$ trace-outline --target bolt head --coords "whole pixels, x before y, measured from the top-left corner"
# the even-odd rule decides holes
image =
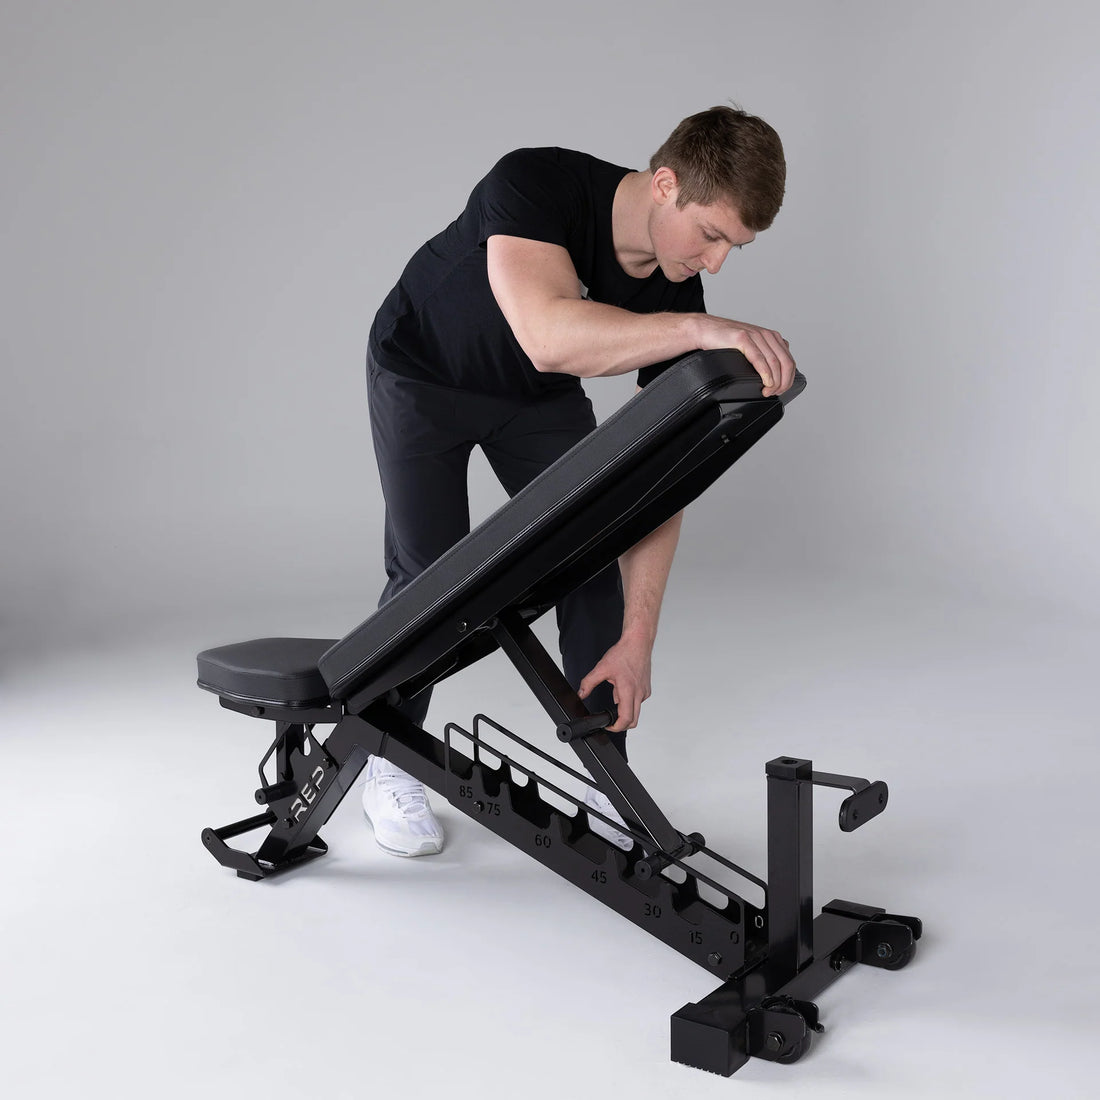
[[[767,1037],[765,1044],[767,1050],[777,1053],[782,1050],[784,1044],[782,1035],[773,1031]]]
[[[881,943],[877,946],[876,953],[879,958],[885,960],[891,958],[894,953],[892,946],[887,943]]]
[[[708,963],[712,966],[718,966],[722,961],[722,957],[718,952],[713,952],[708,955]]]

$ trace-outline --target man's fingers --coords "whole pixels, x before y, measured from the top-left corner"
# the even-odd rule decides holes
[[[772,381],[768,359],[765,349],[761,345],[755,333],[751,330],[742,330],[744,336],[734,346],[742,352],[760,376],[765,387],[771,386]]]
[[[763,383],[763,396],[770,396],[785,392],[793,382],[795,363],[788,350],[789,346],[786,340],[774,331],[754,328],[746,330],[748,347],[741,349],[760,375]]]
[[[769,396],[781,379],[781,372],[778,359],[761,332],[754,331],[750,333],[752,349],[755,355],[749,355],[750,361],[760,375],[763,383],[765,396]]]
[[[608,680],[612,687],[613,700],[616,707],[616,718],[615,722],[606,728],[612,732],[623,732],[627,727],[623,724],[626,718],[622,697],[615,679]]]
[[[635,668],[629,659],[625,659],[621,651],[612,649],[582,680],[578,688],[578,694],[581,699],[587,698],[598,685],[605,682],[610,684],[617,714],[613,723],[606,728],[613,732],[624,732],[638,725],[642,703],[650,694],[648,659],[645,668]]]
[[[615,699],[618,716],[616,722],[607,728],[612,732],[623,732],[636,727],[638,718],[636,698],[633,693],[619,691],[616,686]]]
[[[592,671],[583,678],[578,689],[578,695],[582,700],[586,698],[594,688],[604,681],[606,677],[602,672],[602,663],[596,666]]]
[[[773,384],[779,393],[785,392],[793,382],[795,367],[795,363],[789,352],[789,344],[779,333],[769,330],[763,330],[763,334],[775,357],[777,365],[777,371],[773,377]]]
[[[620,694],[615,680],[605,670],[602,660],[592,671],[583,678],[578,689],[578,696],[583,700],[587,698],[595,687],[606,681],[611,684],[613,697],[618,716],[614,724],[606,728],[612,731],[621,731],[628,727],[620,725],[624,719],[624,713],[620,698]]]
[[[640,716],[643,703],[651,694],[648,682],[641,681],[636,684],[632,684],[630,691],[623,696],[623,702],[619,703],[619,722],[626,722],[624,729],[635,729],[640,721]]]

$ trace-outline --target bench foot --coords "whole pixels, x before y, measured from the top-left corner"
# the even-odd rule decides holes
[[[832,901],[813,922],[813,956],[809,964],[787,981],[783,970],[767,959],[747,972],[731,978],[700,1002],[687,1004],[671,1017],[671,1060],[729,1077],[752,1056],[787,1064],[797,1061],[809,1048],[813,1032],[823,1032],[813,999],[853,966],[859,963],[898,970],[912,958],[922,922],[856,903]]]
[[[239,877],[252,881],[258,881],[302,864],[327,853],[329,847],[319,836],[315,836],[308,845],[298,851],[289,853],[277,862],[259,859],[257,853],[249,853],[226,844],[227,839],[260,828],[272,825],[276,819],[274,814],[270,812],[216,829],[207,827],[202,833],[202,842],[220,864],[236,871]]]

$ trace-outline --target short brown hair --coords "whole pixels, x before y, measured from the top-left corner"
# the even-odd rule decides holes
[[[678,184],[677,207],[682,208],[692,201],[703,206],[726,200],[736,208],[745,227],[754,231],[766,230],[772,223],[782,203],[785,186],[786,167],[781,140],[775,130],[760,118],[734,107],[717,106],[683,120],[650,160],[650,171],[666,166],[676,173]]]

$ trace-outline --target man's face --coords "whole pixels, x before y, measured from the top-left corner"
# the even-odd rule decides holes
[[[651,211],[649,226],[650,237],[659,266],[670,281],[681,282],[704,269],[713,275],[719,271],[730,251],[754,241],[756,233],[744,226],[737,211],[732,205],[722,202],[704,206],[690,202],[681,209],[676,206],[677,188],[673,185],[654,188],[656,201]]]

